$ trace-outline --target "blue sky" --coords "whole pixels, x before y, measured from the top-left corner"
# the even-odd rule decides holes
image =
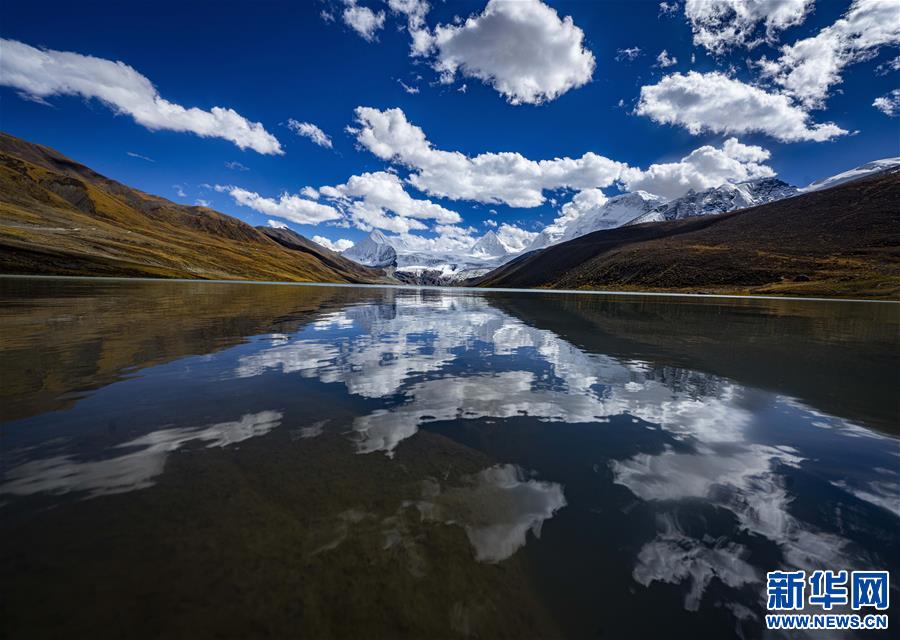
[[[798,186],[876,158],[900,155],[898,72],[900,3],[887,1],[719,0],[710,3],[608,2],[441,2],[360,0],[288,3],[15,3],[4,8],[0,61],[0,117],[4,131],[52,147],[123,183],[187,204],[201,201],[257,226],[276,219],[309,236],[356,241],[373,227],[462,244],[491,228],[504,228],[510,243],[521,242],[557,217],[579,213],[565,207],[579,191],[602,189],[597,198],[639,188],[673,198],[690,187],[774,173]],[[146,78],[166,103],[202,110],[227,109],[254,130],[238,143],[217,124],[206,138],[195,133],[209,115],[176,117],[154,111],[143,124],[129,109],[142,110],[139,76]],[[313,124],[331,139],[330,149],[290,128],[291,120]],[[708,161],[684,164],[681,160],[706,144],[713,150]],[[118,70],[82,56],[129,65],[123,81]],[[537,169],[529,163],[556,158],[572,160]],[[425,43],[411,55],[412,31]],[[661,51],[678,62],[662,67]],[[428,143],[408,139],[419,130]],[[277,214],[300,210],[291,221]],[[304,202],[279,199],[285,192]]]

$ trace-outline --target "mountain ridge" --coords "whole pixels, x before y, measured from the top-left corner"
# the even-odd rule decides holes
[[[388,281],[383,273],[348,265],[334,269],[332,256],[308,246],[303,251],[291,250],[249,224],[206,207],[183,205],[143,192],[106,177],[48,147],[25,141],[0,131],[0,271],[10,274],[101,275],[208,279],[355,282]]]

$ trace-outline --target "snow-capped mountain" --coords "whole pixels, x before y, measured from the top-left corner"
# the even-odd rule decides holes
[[[511,253],[510,249],[503,243],[494,231],[488,231],[471,247],[470,254],[474,256],[483,256],[486,258],[493,258],[505,256]]]
[[[595,231],[609,229],[621,226],[637,217],[666,203],[666,198],[640,190],[611,198],[601,206],[575,219],[568,225],[560,241],[567,241]]]
[[[524,252],[536,251],[556,244],[560,241],[565,231],[565,227],[553,225],[549,225],[541,231],[538,234],[526,248]]]
[[[397,251],[395,247],[382,232],[376,229],[370,232],[368,236],[343,252],[343,256],[365,266],[380,267],[397,266]]]
[[[799,190],[804,193],[824,189],[879,173],[896,170],[900,170],[900,157],[893,157],[870,162],[850,170],[835,175],[830,177],[818,180]]]
[[[445,284],[481,275],[502,264],[516,253],[501,241],[496,233],[490,230],[468,249],[462,251],[437,253],[410,248],[401,236],[387,236],[374,229],[367,237],[342,253],[342,255],[361,264],[392,269],[394,276],[405,282],[416,284]]]
[[[613,197],[600,206],[590,209],[578,217],[573,219],[564,225],[549,225],[537,235],[525,251],[533,251],[576,238],[595,231],[618,227],[666,202],[665,198],[639,190],[632,193],[628,193]]]
[[[767,203],[789,197],[797,194],[799,189],[776,178],[764,178],[740,183],[727,183],[717,187],[698,192],[691,190],[686,195],[659,206],[627,222],[628,225],[682,219],[693,217],[718,214]]]

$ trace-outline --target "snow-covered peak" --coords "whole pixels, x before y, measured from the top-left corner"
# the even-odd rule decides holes
[[[740,183],[728,183],[699,192],[689,191],[686,195],[656,207],[644,214],[628,222],[628,225],[682,219],[693,217],[718,214],[763,204],[795,195],[798,189],[776,178],[764,178]]]
[[[343,256],[363,265],[377,267],[396,265],[397,257],[396,249],[384,234],[376,229],[352,247],[343,252]]]
[[[472,247],[470,252],[473,256],[486,257],[499,257],[507,255],[510,252],[508,248],[494,231],[487,231]]]
[[[666,202],[665,198],[639,190],[611,198],[601,205],[589,209],[566,225],[565,230],[558,241],[567,241],[596,231],[618,227]]]
[[[847,171],[814,182],[804,188],[800,189],[801,192],[809,192],[824,189],[879,173],[894,170],[900,170],[900,157],[894,157],[873,161]]]

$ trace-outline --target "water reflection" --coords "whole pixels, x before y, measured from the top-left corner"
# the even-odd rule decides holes
[[[192,441],[204,443],[207,448],[229,446],[257,436],[264,435],[281,424],[282,414],[276,410],[243,415],[239,420],[196,427],[162,429],[111,447],[105,452],[113,456],[98,460],[79,461],[71,456],[65,455],[33,460],[10,469],[6,474],[0,492],[20,496],[38,493],[64,494],[70,492],[83,492],[89,497],[133,491],[153,486],[155,478],[163,472],[169,455]]]
[[[380,613],[358,611],[365,624],[346,630],[348,635],[406,606],[405,624],[423,634],[450,627],[461,635],[494,635],[501,628],[539,635],[595,637],[599,621],[616,636],[628,631],[690,633],[697,636],[760,635],[764,572],[775,568],[894,569],[900,552],[900,444],[884,431],[896,426],[896,362],[883,356],[897,347],[898,314],[883,309],[710,302],[703,305],[556,296],[384,290],[267,290],[257,306],[252,291],[209,288],[206,295],[244,301],[230,317],[192,329],[203,339],[174,341],[171,350],[138,350],[125,359],[114,357],[98,329],[55,337],[66,363],[82,353],[75,382],[54,381],[66,393],[22,392],[15,404],[25,416],[5,423],[0,508],[11,512],[25,539],[41,537],[53,549],[52,529],[42,518],[76,528],[89,501],[100,521],[140,497],[164,513],[179,504],[190,510],[224,509],[225,495],[250,512],[261,504],[272,508],[254,521],[268,547],[283,539],[311,587],[303,606],[315,610],[324,591],[354,612],[368,584],[388,584]],[[173,331],[171,317],[191,305],[168,284],[156,314],[143,303],[148,334]],[[44,315],[51,306],[67,317],[77,315],[78,294],[32,305]],[[780,364],[796,345],[815,345],[815,365]],[[223,561],[238,566],[248,548],[227,537]],[[425,590],[445,602],[414,608],[406,589]],[[597,610],[598,591],[610,608],[638,626],[627,629]],[[213,540],[225,539],[240,517],[213,519]],[[516,612],[536,604],[550,613],[523,626]],[[265,578],[274,568],[253,555],[244,569]],[[332,635],[331,621],[300,624],[310,635]],[[11,341],[17,355],[38,346],[39,334]],[[479,606],[466,590],[487,594],[492,605]],[[665,625],[637,614],[658,610]],[[203,501],[184,487],[206,486]],[[84,370],[94,367],[96,384],[86,384]],[[145,534],[138,526],[122,535],[138,539]],[[16,378],[15,356],[3,374]],[[50,376],[52,356],[37,377]],[[760,383],[762,361],[772,374]],[[61,411],[33,410],[44,402]]]
[[[463,479],[465,485],[442,490],[440,484],[432,480],[426,481],[422,500],[415,503],[423,518],[451,524],[460,523],[464,528],[479,561],[498,562],[508,558],[525,545],[529,531],[539,539],[542,524],[566,504],[563,489],[560,484],[529,479],[521,468],[508,464],[490,467]]]

